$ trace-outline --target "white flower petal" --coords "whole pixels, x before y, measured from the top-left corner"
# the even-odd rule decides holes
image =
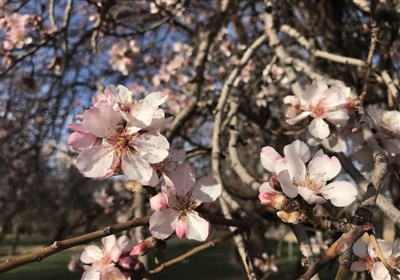
[[[164,210],[155,212],[150,218],[149,222],[150,226],[150,231],[153,237],[154,237],[158,239],[165,239],[169,237],[173,232],[175,230],[176,224],[178,221],[179,214],[178,212],[174,210],[169,208]]]
[[[269,171],[271,172],[275,172],[275,164],[277,160],[282,159],[282,157],[277,153],[275,149],[269,146],[265,146],[267,147],[263,147],[260,154],[261,162],[264,168]]]
[[[116,244],[116,236],[114,235],[110,235],[105,237],[104,236],[101,240],[104,248],[105,248],[106,252],[110,252],[112,249]]]
[[[187,193],[191,191],[196,181],[196,174],[194,169],[188,164],[179,164],[174,171],[170,173],[168,177],[173,184],[171,187],[174,188],[177,193],[182,196],[186,196]]]
[[[309,126],[309,130],[311,134],[315,137],[319,139],[324,139],[328,137],[330,132],[328,124],[322,119],[320,118],[316,118],[314,119],[313,119]]]
[[[197,180],[193,188],[193,191],[192,196],[196,199],[203,202],[212,202],[216,200],[221,194],[222,190],[222,187],[215,178],[211,177],[202,177],[198,180]]]
[[[260,194],[267,192],[270,193],[277,193],[277,191],[276,191],[270,186],[269,182],[265,182],[260,186],[259,191]]]
[[[317,195],[311,190],[305,187],[300,187],[299,185],[298,190],[299,195],[301,195],[306,202],[310,204],[322,204],[326,202],[326,200],[322,197],[318,195]]]
[[[347,206],[350,204],[356,199],[357,191],[356,187],[352,184],[348,182],[344,181],[335,181],[321,188],[320,191],[324,198],[329,199],[334,206],[341,207]]]
[[[86,247],[85,248],[80,257],[81,262],[85,263],[86,264],[90,264],[103,258],[103,253],[101,249],[98,246],[94,245],[90,245]]]
[[[301,141],[297,140],[286,146],[284,148],[284,152],[285,156],[294,155],[302,159],[305,164],[310,158],[310,150],[307,144]]]
[[[360,238],[355,242],[354,243],[352,249],[353,249],[353,253],[360,258],[363,259],[367,258],[368,255],[367,250],[367,244]]]
[[[282,190],[288,197],[293,198],[297,196],[298,192],[297,186],[293,185],[292,180],[288,171],[289,170],[282,170],[278,175],[278,179],[280,183]]]
[[[129,179],[137,181],[141,183],[142,184],[144,184],[150,180],[153,173],[153,169],[147,161],[141,157],[137,155],[127,154],[123,154],[121,162],[121,167],[125,175],[126,175],[130,178]]]
[[[106,136],[117,127],[118,123],[122,121],[122,117],[121,117],[120,113],[114,111],[112,107],[106,104],[102,104],[96,108],[94,107],[90,109],[85,111],[83,115],[83,124],[86,129],[92,134],[98,137],[102,137],[102,138]]]
[[[139,154],[150,163],[158,163],[164,160],[168,155],[169,143],[167,139],[162,135],[158,132],[151,133],[147,133],[139,134],[135,140],[133,145]]]
[[[199,216],[197,212],[193,211],[189,212],[186,217],[187,218],[186,225],[187,225],[186,232],[186,238],[201,241],[205,241],[207,238],[209,234],[209,222]]]
[[[330,157],[324,154],[320,149],[310,162],[307,169],[313,181],[314,180],[323,181],[327,181],[337,176],[341,170],[341,165],[339,161],[336,157]]]
[[[77,159],[76,164],[77,168],[86,176],[92,178],[101,178],[109,174],[111,166],[112,166],[114,158],[114,151],[111,149],[104,146],[96,145],[83,150],[80,154]]]

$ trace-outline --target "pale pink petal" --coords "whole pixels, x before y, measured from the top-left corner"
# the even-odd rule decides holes
[[[187,222],[186,233],[186,238],[201,241],[205,241],[207,238],[209,234],[209,222],[199,216],[197,212],[193,211],[192,211],[188,213],[187,213],[186,217],[187,219],[186,224]]]
[[[334,156],[330,157],[324,154],[322,150],[319,150],[312,160],[310,162],[307,168],[312,180],[322,180],[327,181],[333,178],[338,175],[341,170],[341,165],[338,159]]]
[[[382,254],[385,258],[388,258],[392,253],[392,244],[382,239],[377,239],[377,242],[381,250]],[[370,256],[375,257],[377,257],[377,255],[373,246],[372,243],[369,243],[367,247],[367,250]]]
[[[102,105],[97,108],[92,108],[84,112],[83,117],[83,124],[87,129],[90,133],[98,137],[106,137],[110,133],[110,129],[112,132],[122,120],[120,113],[114,111],[112,107],[108,105]]]
[[[90,267],[90,268],[86,270],[83,274],[81,278],[81,280],[100,280],[100,276],[101,272],[98,267]]]
[[[269,146],[265,146],[267,147],[263,147],[260,154],[261,162],[264,168],[269,171],[271,172],[275,172],[275,164],[277,160],[282,159],[282,157],[277,153],[275,149]]]
[[[201,177],[200,179],[196,181],[195,185],[193,187],[193,191],[192,196],[196,199],[203,202],[212,202],[216,200],[221,194],[222,190],[222,187],[215,178],[211,177]]]
[[[352,184],[348,182],[344,181],[335,181],[325,186],[320,189],[320,192],[325,199],[329,199],[334,206],[341,207],[347,206],[350,204],[355,200],[358,192],[357,191],[356,187]]]
[[[110,169],[113,163],[114,157],[114,151],[111,149],[104,146],[97,145],[88,148],[82,151],[79,155],[77,159],[76,164],[77,168],[86,176],[92,178],[101,178],[107,175],[110,171]]]
[[[109,256],[110,260],[114,262],[115,263],[117,262],[122,253],[122,249],[120,248],[116,245],[114,246],[113,246],[109,252]]]
[[[150,163],[158,163],[164,160],[168,155],[169,143],[166,137],[157,132],[147,133],[139,134],[135,140],[133,145],[139,154]]]
[[[167,201],[163,193],[158,193],[158,194],[150,198],[150,203],[151,209],[155,211],[159,211],[163,210],[167,208]]]
[[[382,262],[375,262],[373,266],[373,268],[371,272],[371,276],[373,280],[390,280],[392,279],[389,272],[388,271],[385,267]]]
[[[299,185],[304,185],[304,183],[306,176],[307,171],[304,162],[299,157],[295,156],[288,156],[284,158],[286,162],[286,167],[289,173],[290,177],[290,178],[294,184]]]
[[[281,172],[282,171],[287,169],[286,162],[287,162],[285,158],[280,158],[282,159],[278,159],[275,164],[275,173],[277,174]]]
[[[318,195],[317,195],[311,190],[305,187],[303,187],[299,186],[298,189],[299,196],[300,194],[306,202],[310,204],[322,204],[326,202],[326,200],[322,197]]]
[[[286,121],[289,125],[293,125],[302,120],[308,117],[311,113],[312,112],[307,111],[303,111],[305,112],[302,112],[296,116],[291,118],[286,119]]]
[[[325,82],[321,81],[314,81],[312,84],[308,85],[305,86],[305,89],[302,95],[303,99],[311,103],[312,102],[319,100],[323,97],[324,97],[323,94],[328,88],[328,87]]]
[[[113,266],[101,272],[100,276],[100,280],[128,280],[121,271],[117,267]]]
[[[301,141],[297,140],[286,146],[284,148],[284,152],[285,156],[292,155],[294,155],[302,159],[305,164],[310,158],[310,150],[307,144]]]
[[[90,245],[86,247],[85,248],[80,257],[81,262],[85,263],[86,264],[90,264],[103,258],[103,253],[101,249],[98,246],[94,245]]]
[[[178,222],[179,214],[180,213],[173,209],[164,209],[166,210],[158,211],[152,214],[149,221],[150,226],[149,228],[152,235],[154,237],[158,239],[166,239],[172,234],[176,227],[176,223]]]
[[[131,112],[131,116],[132,116],[142,124],[138,125],[143,128],[150,125],[152,121],[154,113],[156,109],[150,103],[145,100],[141,100],[141,101],[136,103],[132,105]]]
[[[173,184],[174,185],[170,187],[173,187],[179,195],[184,196],[190,191],[191,191],[196,181],[196,174],[193,168],[188,164],[181,164],[177,166],[177,167],[174,171],[170,173],[169,178]]]
[[[351,271],[357,271],[359,272],[367,270],[367,269],[365,265],[365,261],[363,260],[359,260],[354,262],[353,262],[350,268]]]
[[[325,118],[335,124],[337,124],[341,126],[344,126],[349,118],[349,116],[346,112],[339,110],[335,110],[337,111],[329,112]]]
[[[309,130],[311,134],[315,137],[320,139],[324,139],[329,136],[330,131],[329,128],[328,124],[321,118],[316,118],[314,119],[313,119],[309,126]]]
[[[288,170],[282,170],[278,175],[278,179],[280,183],[282,190],[288,197],[293,198],[297,196],[298,192],[297,187],[293,184],[289,173]]]
[[[74,132],[68,137],[67,141],[68,145],[72,146],[73,149],[77,151],[81,151],[85,148],[87,148],[91,146],[95,141],[97,138],[97,137],[93,135],[88,133]]]
[[[136,155],[128,154],[123,154],[121,162],[121,167],[125,175],[126,175],[130,178],[129,179],[137,181],[143,184],[149,181],[153,173],[153,169],[148,162],[141,157]]]
[[[114,235],[110,235],[101,239],[104,249],[105,247],[106,252],[110,252],[115,245],[116,245],[116,236]]]
[[[332,109],[336,109],[338,107],[344,106],[346,103],[346,95],[345,95],[342,87],[341,86],[333,85],[322,94],[324,98],[324,102],[328,108]]]
[[[156,107],[157,107],[164,103],[167,99],[167,95],[161,92],[154,92],[149,94],[143,99],[146,100],[151,106]]]
[[[184,219],[179,219],[179,220],[176,225],[175,231],[177,236],[180,238],[182,238],[186,236],[186,221],[182,220]]]
[[[367,244],[360,238],[355,242],[354,243],[352,249],[353,249],[353,253],[360,258],[364,259],[368,257],[367,248]]]
[[[267,192],[270,193],[277,193],[277,191],[276,191],[270,186],[269,182],[265,182],[260,186],[259,191],[260,194]]]

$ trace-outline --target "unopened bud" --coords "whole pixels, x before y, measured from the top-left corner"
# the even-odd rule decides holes
[[[289,212],[283,211],[278,211],[277,214],[278,217],[283,221],[287,223],[297,224],[300,223],[304,222],[306,219],[305,215],[302,213],[298,211]]]
[[[277,176],[274,175],[270,177],[269,182],[270,185],[274,190],[282,192],[282,187],[281,189],[280,183],[277,177]]]
[[[259,194],[259,198],[261,202],[261,204],[265,205],[270,206],[278,210],[280,210],[284,209],[286,204],[287,204],[288,199],[287,198],[284,194],[280,193],[266,192]]]

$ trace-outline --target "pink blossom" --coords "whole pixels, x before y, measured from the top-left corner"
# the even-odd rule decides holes
[[[315,81],[312,85],[308,85],[303,93],[301,97],[291,96],[285,96],[284,103],[290,105],[287,114],[287,123],[293,125],[302,120],[310,116],[313,119],[309,126],[310,133],[315,137],[322,140],[328,137],[330,133],[329,124],[340,126],[344,126],[349,118],[348,112],[344,109],[347,103],[346,99],[346,95],[351,89],[339,83],[329,87],[323,82],[321,81]]]
[[[175,229],[177,236],[181,238],[185,236],[189,239],[204,241],[208,237],[209,231],[209,223],[198,214],[194,209],[198,207],[203,202],[214,202],[222,192],[221,186],[213,177],[203,177],[196,181],[196,174],[193,168],[187,164],[181,164],[170,175],[172,185],[168,187],[165,183],[162,188],[162,192],[150,199],[151,207],[155,211],[150,218],[150,232],[155,238],[162,239],[166,239],[172,234]]]
[[[136,55],[140,52],[140,49],[134,40],[130,40],[129,43],[126,39],[122,39],[116,43],[111,47],[110,54],[109,64],[111,65],[112,69],[121,72],[124,76],[128,75],[128,70],[133,64],[133,60]]]
[[[91,245],[87,246],[81,255],[80,260],[87,266],[84,266],[85,272],[82,276],[82,280],[86,280],[100,279],[100,273],[110,267],[114,266],[118,260],[123,250],[117,245],[117,240],[114,234],[106,237],[102,238],[103,247],[101,248],[95,245]]]
[[[307,162],[310,158],[310,151],[307,145],[301,141],[297,140],[284,147],[284,153],[285,157],[280,156],[274,148],[270,146],[263,147],[260,155],[262,164],[265,169],[275,174],[277,174],[286,169],[286,164],[288,156],[294,156],[300,158],[303,162]],[[296,197],[298,193],[297,188],[287,188],[287,185],[281,185],[283,191],[288,197],[292,198]]]
[[[93,178],[106,178],[116,173],[122,172],[130,178],[143,184],[151,179],[153,172],[151,165],[163,161],[168,155],[169,144],[166,138],[160,134],[159,130],[154,128],[157,122],[163,122],[158,106],[165,101],[165,97],[159,93],[153,93],[138,101],[133,100],[131,92],[122,86],[114,87],[109,85],[104,96],[97,95],[93,100],[95,106],[85,111],[82,117],[82,124],[75,124],[71,125],[75,132],[68,139],[69,144],[75,149],[81,152],[77,159],[77,167],[85,176]]]
[[[278,173],[278,178],[284,192],[289,196],[286,192],[290,189],[290,194],[297,192],[310,204],[318,203],[317,204],[325,203],[328,198],[333,205],[340,207],[346,206],[353,202],[357,194],[357,190],[353,184],[345,181],[335,181],[327,184],[327,182],[337,176],[341,169],[341,165],[339,161],[336,157],[330,157],[324,154],[320,149],[310,162],[307,167],[302,159],[296,156],[289,156],[285,157],[286,161],[286,169],[284,169]]]
[[[353,245],[353,253],[359,258],[357,261],[353,262],[350,269],[353,271],[363,271],[368,270],[371,274],[372,279],[377,280],[390,280],[391,276],[383,264],[379,260],[375,251],[371,243],[367,244],[359,238]],[[396,269],[400,269],[400,265],[398,259],[400,256],[400,239],[396,239],[395,243],[392,245],[384,240],[378,239],[377,241],[380,248],[384,257],[386,258],[389,265]]]

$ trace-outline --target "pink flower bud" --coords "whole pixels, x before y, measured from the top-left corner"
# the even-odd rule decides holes
[[[287,201],[287,200],[286,196],[281,193],[264,192],[259,195],[259,198],[261,202],[261,204],[265,205],[270,206],[278,210],[279,210],[283,209]]]
[[[277,176],[274,175],[270,177],[269,182],[270,185],[274,190],[282,192],[282,189],[278,180]]]

